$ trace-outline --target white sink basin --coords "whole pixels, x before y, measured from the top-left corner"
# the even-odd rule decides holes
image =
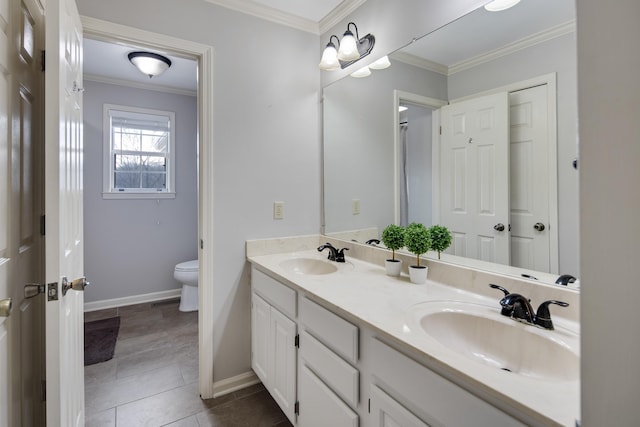
[[[575,332],[557,327],[552,331],[520,323],[501,315],[498,304],[494,307],[470,303],[444,301],[423,303],[412,307],[407,322],[410,329],[423,333],[448,350],[475,362],[519,375],[553,381],[573,381],[579,379],[579,335]]]
[[[279,265],[284,269],[298,274],[309,275],[320,275],[329,274],[337,271],[336,265],[330,261],[318,259],[301,257],[299,258],[293,258],[281,261]]]

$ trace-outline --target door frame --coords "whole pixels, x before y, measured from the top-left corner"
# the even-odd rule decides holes
[[[214,397],[213,364],[213,327],[214,323],[213,312],[214,291],[213,282],[213,215],[214,187],[213,182],[214,146],[213,119],[214,105],[213,86],[214,78],[213,74],[214,48],[211,46],[122,25],[81,15],[84,36],[110,41],[119,41],[153,49],[159,49],[178,55],[198,59],[198,86],[197,90],[198,116],[198,223],[199,248],[198,253],[199,264],[198,285],[199,302],[198,321],[199,351],[199,393],[203,399]]]
[[[399,109],[400,103],[405,103],[431,109],[433,110],[432,122],[440,124],[439,109],[449,103],[447,101],[428,97],[400,90],[393,90],[394,147],[394,224],[400,224],[401,206],[399,186],[401,181],[399,163],[402,155],[401,151],[400,130],[400,118]],[[432,169],[432,174],[434,177],[439,176],[439,162],[434,160],[438,157],[434,157],[439,153],[439,130],[436,125],[432,127],[432,150],[433,154]],[[432,194],[433,201],[439,200],[439,192],[436,181],[432,181],[434,188]],[[436,203],[432,203],[434,215]],[[438,217],[432,217],[435,223]]]
[[[557,137],[558,133],[557,124],[557,74],[555,72],[494,88],[462,97],[450,100],[450,103],[469,100],[480,96],[491,95],[500,92],[513,92],[538,86],[546,85],[547,90],[548,108],[547,112],[548,118],[548,148],[547,159],[549,166],[549,194],[549,236],[550,240],[549,245],[550,267],[550,272],[558,272],[559,268],[559,234],[558,201],[558,168]]]

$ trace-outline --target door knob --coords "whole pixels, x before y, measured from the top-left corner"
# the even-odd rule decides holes
[[[77,291],[82,291],[90,284],[85,277],[81,277],[73,280],[69,282],[66,277],[63,277],[62,284],[62,289],[63,297],[67,292],[70,288]]]
[[[537,231],[541,231],[545,230],[545,225],[542,223],[538,222],[532,227]]]
[[[7,298],[7,299],[0,300],[0,317],[7,317],[11,314],[12,306],[12,302],[11,298]]]
[[[493,226],[494,230],[501,232],[505,230],[505,228],[504,224],[500,223],[497,224]]]

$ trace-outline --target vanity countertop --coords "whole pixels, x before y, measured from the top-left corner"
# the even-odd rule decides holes
[[[326,255],[313,250],[251,256],[247,259],[259,270],[296,289],[302,290],[338,313],[344,313],[367,325],[409,351],[418,353],[426,366],[446,377],[485,400],[494,404],[509,413],[521,414],[521,418],[543,425],[573,426],[580,413],[580,380],[548,379],[519,375],[479,363],[453,352],[415,328],[410,318],[411,308],[419,304],[436,301],[475,303],[485,306],[495,306],[495,310],[499,311],[499,292],[494,299],[462,289],[429,280],[423,285],[412,284],[406,275],[396,278],[387,276],[383,267],[348,256],[346,264],[333,263],[337,268],[337,272],[320,275],[300,274],[279,265],[285,260],[295,258],[311,258],[326,261]],[[566,334],[572,342],[575,352],[579,351],[578,323],[555,316],[556,333],[571,332]],[[534,327],[515,323],[515,327],[532,328]]]

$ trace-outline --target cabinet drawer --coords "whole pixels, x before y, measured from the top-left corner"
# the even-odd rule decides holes
[[[358,361],[358,328],[340,317],[305,297],[300,300],[300,319],[310,333],[328,347],[332,349],[348,361],[354,364]]]
[[[252,266],[252,276],[251,281],[254,292],[258,293],[259,295],[292,319],[295,319],[297,314],[296,305],[296,291],[281,283]]]
[[[509,426],[525,426],[515,419],[408,357],[378,340],[372,339],[372,371],[374,375],[374,383],[389,393],[398,401],[430,424],[453,426],[474,425],[490,425],[494,427]]]
[[[328,348],[305,331],[300,334],[300,353],[302,358],[323,381],[341,397],[347,403],[356,408],[359,397],[359,372]]]
[[[359,421],[358,414],[352,410],[338,397],[312,372],[303,363],[299,373],[299,400],[300,404],[298,420],[298,425],[306,427],[358,427]]]

